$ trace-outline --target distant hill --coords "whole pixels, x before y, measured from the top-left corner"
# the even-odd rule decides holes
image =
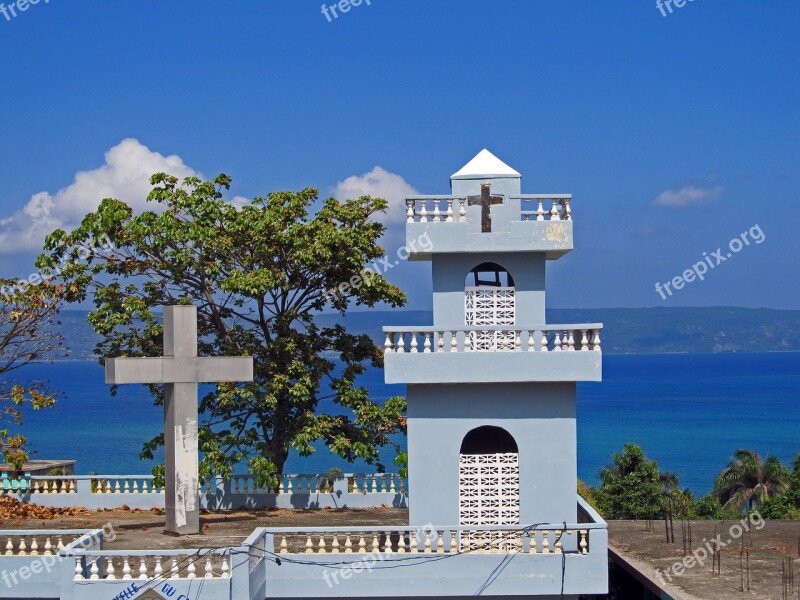
[[[696,353],[800,351],[800,311],[722,307],[705,308],[666,308],[552,309],[547,311],[547,323],[603,323],[602,342],[604,352],[616,354],[639,353]],[[353,312],[344,317],[332,314],[319,315],[318,324],[325,326],[341,323],[355,333],[368,333],[377,344],[383,344],[382,326],[387,325],[431,325],[433,315],[428,311],[396,311]],[[69,360],[92,358],[98,337],[86,321],[86,311],[66,311],[61,315],[62,333],[70,350]]]

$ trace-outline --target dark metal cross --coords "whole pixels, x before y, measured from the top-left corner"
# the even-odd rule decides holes
[[[490,196],[490,184],[481,184],[481,196],[468,196],[468,205],[481,205],[481,232],[491,232],[491,219],[490,206],[496,204],[502,204],[503,200],[503,196]]]

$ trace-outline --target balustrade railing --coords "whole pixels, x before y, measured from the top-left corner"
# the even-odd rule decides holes
[[[588,554],[590,546],[590,533],[592,525],[582,524],[578,525],[546,525],[533,528],[523,528],[510,526],[472,527],[437,527],[411,528],[391,527],[382,529],[364,528],[343,529],[336,531],[281,529],[273,532],[274,553],[283,554],[362,554],[378,552],[404,554],[463,554],[467,553],[480,554]]]
[[[121,550],[75,551],[73,557],[75,566],[73,580],[145,580],[194,579],[198,578],[211,579],[226,579],[230,577],[230,549],[210,549],[197,551],[175,550],[166,550],[139,552]]]
[[[79,530],[50,531],[42,530],[5,530],[0,533],[0,554],[7,556],[46,556],[57,555],[61,549],[84,535],[87,531]]]
[[[521,202],[521,220],[526,221],[572,221],[571,198],[573,197],[569,194],[529,194],[527,195],[512,196],[511,199],[519,199]]]
[[[405,480],[396,473],[350,474],[285,474],[280,476],[277,487],[260,486],[252,475],[233,474],[227,483],[222,483],[224,491],[234,494],[256,495],[329,494],[334,493],[335,481],[344,480],[342,490],[358,494],[389,493],[406,493]],[[115,495],[126,494],[164,494],[164,488],[155,484],[154,477],[149,475],[136,476],[128,475],[71,475],[67,476],[35,476],[18,479],[5,478],[0,480],[0,494],[11,493],[20,495],[81,494]],[[216,493],[220,478],[211,478],[201,483],[201,495]]]
[[[571,324],[521,327],[504,325],[492,326],[469,326],[457,328],[413,327],[383,327],[386,338],[383,349],[387,353],[430,353],[453,352],[543,352],[601,351],[600,324]]]
[[[430,222],[465,222],[466,218],[468,202],[465,196],[432,195],[406,196],[405,203],[406,220],[410,223],[417,222],[425,223]],[[521,200],[520,221],[572,221],[571,198],[571,194],[529,194],[512,196],[510,200]]]

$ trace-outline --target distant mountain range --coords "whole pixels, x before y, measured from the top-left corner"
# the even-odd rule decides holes
[[[593,309],[552,309],[547,311],[547,323],[604,323],[601,342],[605,353],[622,354],[800,351],[800,311],[722,307],[704,308],[631,308]],[[396,311],[353,312],[343,317],[333,314],[323,314],[318,317],[319,324],[324,326],[341,323],[354,333],[368,333],[377,344],[383,344],[382,326],[387,325],[432,325],[432,313],[428,311]],[[85,311],[64,311],[61,316],[62,332],[69,350],[69,359],[76,360],[92,358],[98,337],[87,322]]]

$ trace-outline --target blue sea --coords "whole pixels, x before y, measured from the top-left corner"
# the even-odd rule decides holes
[[[682,486],[701,494],[710,490],[714,478],[737,448],[746,448],[777,456],[787,464],[800,449],[800,353],[736,354],[694,355],[604,355],[604,382],[578,384],[578,475],[588,483],[597,484],[599,470],[610,462],[612,452],[619,452],[626,441],[641,445],[649,457],[658,461],[661,469],[678,473]],[[62,394],[53,410],[27,411],[21,432],[27,436],[36,458],[77,460],[77,474],[148,474],[154,463],[138,460],[142,443],[162,431],[162,408],[154,406],[144,386],[122,386],[114,398],[104,382],[103,369],[96,362],[78,361],[30,365],[21,373],[21,378],[47,378]],[[323,472],[335,466],[349,472],[375,470],[363,464],[349,465],[323,448],[309,458],[291,457],[286,469],[291,472]],[[385,385],[382,370],[369,370],[359,382],[370,390],[371,397],[378,402],[405,392],[403,385]],[[384,453],[387,470],[393,470],[393,451]]]

